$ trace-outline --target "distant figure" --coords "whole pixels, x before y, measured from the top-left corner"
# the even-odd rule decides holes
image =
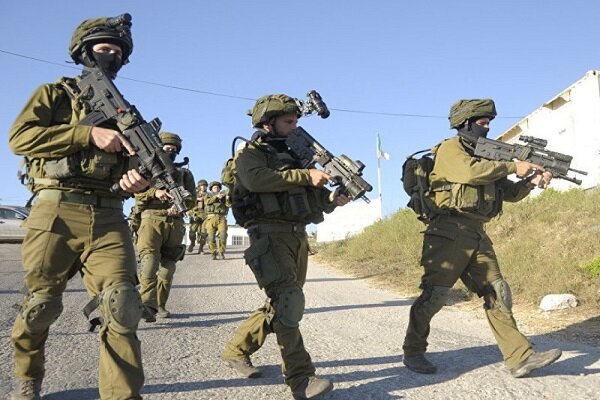
[[[431,318],[445,305],[451,289],[459,278],[469,290],[483,297],[486,316],[508,369],[514,377],[522,377],[534,370],[549,365],[560,357],[562,351],[554,349],[539,353],[534,352],[530,343],[518,329],[512,313],[512,299],[510,287],[502,276],[491,241],[485,231],[484,224],[501,212],[503,201],[515,202],[525,198],[535,186],[547,187],[553,176],[538,165],[523,161],[509,162],[492,161],[472,156],[478,137],[487,137],[490,122],[496,115],[495,103],[489,99],[475,100],[460,100],[451,107],[449,118],[451,127],[459,132],[456,136],[442,142],[433,150],[435,161],[430,177],[430,187],[431,199],[435,205],[434,215],[425,232],[421,262],[424,272],[420,287],[423,291],[411,307],[409,323],[404,342],[404,364],[414,372],[428,374],[435,373],[437,369],[424,355],[427,349]],[[506,177],[514,173],[523,179],[515,183]]]
[[[96,127],[85,118],[90,114],[82,102],[75,78],[62,78],[55,83],[42,85],[34,93],[14,122],[9,134],[9,144],[14,153],[27,157],[28,187],[38,197],[25,224],[29,230],[22,244],[22,260],[28,293],[15,320],[12,333],[14,351],[16,386],[10,398],[14,400],[40,399],[42,382],[45,374],[45,345],[51,326],[63,310],[62,296],[70,276],[79,271],[89,296],[93,298],[103,318],[99,333],[99,390],[101,399],[141,399],[140,391],[144,381],[140,342],[136,334],[142,311],[140,296],[136,288],[136,257],[131,233],[123,212],[123,199],[146,188],[149,183],[134,168],[131,158],[124,156],[124,152],[135,154],[133,147],[122,134],[115,121],[109,120]],[[121,66],[127,64],[133,48],[131,32],[131,16],[126,14],[113,18],[97,18],[85,20],[75,29],[69,49],[70,54],[75,63],[84,65],[82,76],[104,72],[113,80]],[[117,182],[122,190],[115,194],[110,187]]]
[[[206,201],[208,194],[207,190],[208,186],[208,182],[204,179],[198,180],[197,189],[197,195],[195,207],[188,211],[188,213],[190,219],[189,232],[188,237],[190,241],[187,250],[190,254],[194,250],[196,239],[198,239],[198,254],[202,254],[205,243],[206,245],[207,235],[206,231],[204,228],[203,224],[206,218]]]
[[[213,260],[217,260],[217,254],[221,259],[225,259],[226,243],[228,226],[227,223],[227,215],[232,202],[228,192],[221,192],[222,186],[221,182],[213,181],[210,185],[210,192],[206,198],[205,203],[206,218],[203,224],[203,228],[207,236],[208,248]],[[217,243],[218,236],[218,245]]]
[[[142,301],[147,310],[144,316],[145,322],[156,322],[155,316],[161,318],[170,318],[170,312],[166,309],[177,261],[182,260],[185,254],[185,247],[182,243],[185,233],[185,225],[183,219],[183,215],[179,213],[176,206],[169,203],[171,197],[168,191],[153,186],[144,192],[136,194],[136,204],[142,211],[141,222],[136,243],[140,264],[140,292]],[[160,132],[160,138],[163,145],[163,150],[170,156],[173,162],[182,149],[182,141],[178,134],[167,132]],[[177,167],[179,183],[193,196],[186,200],[186,207],[193,207],[195,195],[195,181],[190,169]]]
[[[239,327],[225,348],[223,356],[224,360],[243,377],[252,378],[262,375],[260,370],[252,365],[250,356],[262,346],[268,334],[275,333],[283,361],[282,368],[285,382],[290,387],[294,399],[309,399],[330,391],[334,387],[329,380],[316,377],[314,364],[304,346],[299,324],[304,312],[305,297],[302,289],[306,279],[308,254],[306,225],[323,221],[323,212],[330,212],[349,201],[348,197],[324,188],[331,176],[320,170],[302,168],[299,161],[289,151],[284,140],[297,125],[300,111],[294,99],[285,95],[268,95],[259,99],[251,111],[253,127],[258,128],[249,144],[237,152],[234,159],[235,183],[232,195],[233,211],[237,223],[248,229],[250,247],[244,251],[245,261],[254,273],[260,288],[264,289],[268,298],[265,304],[249,316]]]

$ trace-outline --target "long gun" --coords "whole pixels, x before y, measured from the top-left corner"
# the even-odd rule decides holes
[[[286,144],[298,159],[302,160],[302,168],[314,168],[314,164],[319,164],[327,174],[331,175],[336,185],[340,185],[342,193],[347,195],[353,199],[361,198],[367,203],[371,202],[364,193],[372,191],[372,186],[362,178],[362,172],[365,166],[360,160],[354,161],[345,155],[335,156],[322,146],[320,143],[301,127],[296,127],[285,140]]]
[[[83,75],[76,80],[78,91],[75,95],[85,104],[89,113],[81,123],[85,125],[97,126],[105,121],[113,120],[133,147],[139,160],[138,170],[143,177],[151,181],[156,188],[167,190],[171,197],[170,201],[175,205],[179,213],[185,212],[187,208],[183,199],[191,197],[190,193],[177,182],[178,173],[172,161],[162,149],[162,145],[159,135],[161,124],[160,120],[156,118],[149,122],[145,121],[135,106],[126,101],[104,70],[100,68],[86,68]],[[110,191],[119,191],[119,184],[115,183]]]
[[[575,184],[580,185],[582,180],[567,175],[569,171],[586,176],[587,172],[571,168],[572,156],[552,151],[546,150],[547,140],[530,136],[526,136],[520,135],[519,140],[528,144],[511,144],[490,139],[480,137],[477,142],[474,155],[480,157],[491,160],[502,161],[510,161],[514,160],[527,161],[541,166],[546,170],[551,172],[554,178],[566,180]]]

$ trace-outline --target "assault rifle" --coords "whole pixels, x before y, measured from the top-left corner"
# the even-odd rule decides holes
[[[296,127],[285,140],[292,153],[302,162],[302,168],[314,168],[314,164],[319,164],[327,174],[331,175],[336,185],[340,185],[342,193],[347,195],[353,199],[361,198],[368,203],[371,201],[364,195],[372,190],[372,186],[362,178],[362,172],[365,166],[360,160],[354,161],[345,155],[335,156],[322,146],[320,143],[301,127]]]
[[[554,178],[562,179],[580,185],[582,180],[566,175],[570,171],[587,176],[587,172],[571,168],[572,156],[552,151],[546,150],[547,140],[530,136],[526,136],[520,135],[519,140],[528,144],[511,144],[481,137],[479,137],[475,148],[474,155],[480,157],[491,160],[504,161],[510,161],[514,160],[527,161],[541,166],[546,170],[552,173]]]
[[[167,190],[172,197],[171,201],[180,213],[186,211],[184,200],[192,195],[184,188],[177,183],[178,174],[174,164],[162,149],[162,144],[158,133],[161,127],[161,122],[157,117],[149,122],[145,121],[139,111],[124,98],[104,70],[100,68],[85,68],[83,74],[76,79],[77,88],[73,88],[71,95],[85,104],[88,114],[80,124],[96,126],[108,120],[113,120],[133,147],[139,160],[138,170],[143,177],[151,181],[156,188]],[[115,183],[110,190],[115,192],[119,190],[119,184]]]

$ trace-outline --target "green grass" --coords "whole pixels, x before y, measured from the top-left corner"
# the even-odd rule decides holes
[[[514,204],[506,203],[502,214],[487,225],[486,229],[494,244],[502,272],[511,286],[515,300],[524,303],[538,304],[544,295],[555,293],[571,293],[577,296],[581,303],[590,305],[599,303],[597,291],[600,278],[600,192],[575,190],[565,192],[547,190],[540,195]],[[371,277],[380,282],[407,295],[419,293],[418,287],[422,270],[419,264],[424,225],[418,221],[411,210],[402,209],[390,217],[380,221],[369,227],[362,233],[344,240],[315,246],[320,260],[330,263],[359,277]]]

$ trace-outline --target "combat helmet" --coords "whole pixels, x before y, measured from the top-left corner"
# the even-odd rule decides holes
[[[202,179],[197,182],[197,187],[202,186],[200,185],[204,185],[208,187],[208,182],[204,179]]]
[[[87,45],[104,42],[117,44],[122,49],[122,60],[121,64],[124,65],[129,62],[129,58],[133,49],[133,44],[131,32],[131,15],[127,13],[114,17],[105,17],[89,19],[82,22],[74,31],[69,48],[69,54],[76,64],[82,63],[82,53]]]
[[[212,187],[217,186],[218,186],[220,191],[222,188],[222,184],[220,182],[216,181],[212,181],[209,186],[209,189],[212,189]]]
[[[463,99],[456,102],[451,106],[449,115],[450,127],[457,129],[464,125],[469,119],[476,117],[486,117],[493,121],[497,114],[494,101],[491,99]]]
[[[264,96],[258,99],[253,108],[246,113],[252,117],[252,126],[257,128],[261,127],[263,123],[268,122],[273,118],[285,114],[296,114],[299,118],[302,114],[297,102],[294,98],[293,98],[284,94],[273,94]]]
[[[161,141],[163,145],[173,145],[177,147],[177,154],[179,154],[182,148],[182,140],[179,135],[178,135],[174,133],[163,131],[162,130],[159,134]]]

